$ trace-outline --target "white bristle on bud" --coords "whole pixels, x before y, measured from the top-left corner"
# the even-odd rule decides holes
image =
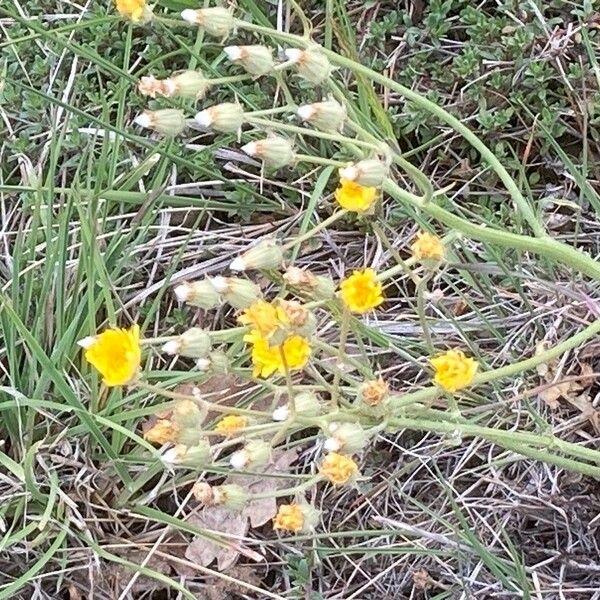
[[[176,297],[179,302],[186,302],[190,296],[190,292],[188,284],[182,284],[175,287],[174,292]]]
[[[326,439],[324,443],[324,447],[327,451],[332,452],[336,452],[341,449],[341,444],[339,440],[334,437],[329,437],[331,438]]]
[[[232,454],[230,460],[230,465],[235,469],[241,469],[245,468],[248,464],[249,458],[248,454],[246,450],[242,449],[242,450],[237,451]]]
[[[233,62],[233,61],[240,60],[243,54],[242,49],[238,46],[228,46],[223,49],[229,60]]]
[[[229,286],[225,277],[221,276],[217,276],[210,279],[210,282],[214,288],[218,293],[222,293],[228,290]]]
[[[191,9],[186,9],[181,12],[181,15],[182,19],[190,23],[195,24],[197,23],[197,15],[195,10]]]
[[[289,406],[285,405],[275,409],[272,414],[272,419],[275,421],[282,422],[287,420],[289,415]]]
[[[207,371],[211,366],[211,360],[207,358],[199,358],[196,362],[196,364],[199,370],[203,371]],[[197,389],[199,388],[194,388]]]
[[[239,272],[247,270],[246,269],[246,265],[244,260],[242,256],[238,256],[230,263],[229,268],[233,271]]]
[[[284,54],[287,59],[292,62],[296,63],[300,61],[302,57],[303,53],[303,51],[299,49],[295,48],[289,48],[284,51]]]
[[[241,147],[241,150],[248,155],[252,157],[256,156],[258,151],[258,147],[256,142],[253,141],[248,143]]]
[[[210,127],[213,122],[213,118],[209,110],[204,110],[199,112],[195,115],[194,120],[201,126],[206,128]]]
[[[162,351],[167,354],[171,355],[175,355],[179,353],[180,347],[180,343],[176,340],[171,340],[167,342],[162,346]]]
[[[87,349],[91,347],[96,341],[96,337],[94,336],[87,336],[78,341],[77,344],[81,347],[85,349]]]
[[[149,128],[151,127],[153,122],[152,119],[151,115],[147,112],[143,112],[137,116],[134,120],[134,122],[144,128]]]
[[[316,111],[313,105],[303,105],[298,108],[297,113],[300,118],[304,121],[309,120],[313,117]]]
[[[339,174],[341,178],[351,181],[355,181],[358,177],[359,173],[357,168],[353,166],[350,166],[340,169]]]

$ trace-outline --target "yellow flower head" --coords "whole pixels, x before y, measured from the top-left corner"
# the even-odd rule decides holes
[[[326,477],[329,481],[335,485],[340,485],[346,483],[358,474],[358,466],[352,458],[335,452],[330,452],[323,460],[319,468],[320,473]]]
[[[374,187],[366,187],[352,181],[345,179],[340,179],[340,185],[335,192],[335,199],[341,207],[347,210],[362,213],[368,211],[376,200],[377,189]]]
[[[441,239],[437,236],[426,232],[419,232],[415,241],[411,246],[411,251],[414,257],[419,260],[427,259],[438,260],[443,260],[445,252],[444,247]]]
[[[115,5],[118,12],[125,17],[129,18],[134,22],[139,22],[148,20],[151,15],[150,9],[146,5],[145,0],[115,0]]]
[[[365,313],[381,304],[384,300],[382,292],[382,284],[377,280],[375,270],[368,268],[360,271],[354,271],[352,275],[343,280],[340,285],[341,295],[342,300],[351,311],[357,313]]]
[[[285,375],[286,366],[289,371],[302,369],[307,363],[312,349],[307,339],[298,335],[293,335],[286,338],[281,345],[270,345],[268,339],[262,336],[259,331],[254,330],[245,336],[244,340],[252,344],[251,356],[253,365],[253,376],[266,378],[276,372]]]
[[[277,514],[273,520],[273,525],[274,529],[280,529],[296,533],[304,528],[304,514],[302,508],[299,504],[295,503],[294,504],[280,505]]]
[[[254,330],[258,331],[262,337],[268,338],[272,336],[280,327],[286,323],[286,318],[282,309],[264,300],[257,300],[242,313],[238,318],[239,322],[250,327]]]
[[[466,357],[462,351],[458,350],[449,350],[443,354],[430,360],[430,362],[435,371],[434,381],[445,390],[451,392],[455,392],[468,386],[473,380],[478,368],[478,363],[474,359]]]
[[[141,362],[141,350],[139,340],[139,327],[135,325],[130,329],[109,329],[96,336],[83,339],[79,343],[85,350],[85,358],[102,374],[104,384],[108,386],[116,386],[129,384],[135,378]]]
[[[238,433],[246,427],[248,426],[248,420],[246,417],[239,415],[227,415],[218,422],[215,427],[215,431],[227,436],[232,436]]]
[[[148,430],[144,434],[144,439],[151,443],[161,445],[171,442],[176,442],[180,431],[178,425],[167,419],[160,419]]]

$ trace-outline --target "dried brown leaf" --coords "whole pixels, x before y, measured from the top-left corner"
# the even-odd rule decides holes
[[[259,527],[271,520],[277,512],[277,502],[274,495],[252,501],[240,512],[235,512],[221,506],[205,507],[195,515],[190,517],[189,521],[192,525],[213,532],[217,535],[224,534],[220,544],[200,536],[192,541],[185,554],[187,559],[203,566],[208,566],[216,559],[219,571],[222,571],[232,566],[240,553],[255,561],[264,560],[261,555],[245,547],[241,540],[248,532],[249,527]],[[228,476],[224,483],[241,485],[251,494],[267,494],[295,485],[289,478],[269,477],[269,475],[288,473],[290,465],[296,460],[298,453],[294,450],[274,452],[274,460],[263,472],[260,476]]]

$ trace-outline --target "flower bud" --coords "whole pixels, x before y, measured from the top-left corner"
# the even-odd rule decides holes
[[[222,302],[222,298],[209,279],[192,282],[185,282],[175,287],[174,291],[178,301],[188,304],[206,309],[210,309],[219,306]]]
[[[316,299],[328,300],[334,297],[336,292],[336,285],[330,277],[326,276],[317,276],[317,285],[315,289],[313,294]]]
[[[380,160],[374,159],[367,159],[354,164],[351,164],[346,167],[339,170],[339,174],[341,179],[352,181],[366,187],[380,187],[384,182],[388,174],[389,170],[388,166]]]
[[[283,278],[288,284],[306,291],[315,289],[318,284],[316,276],[311,272],[305,269],[293,266],[289,266],[283,276]]]
[[[215,426],[214,430],[219,433],[227,437],[234,437],[241,433],[249,424],[248,418],[244,416],[231,414],[233,415],[227,415],[220,419]]]
[[[234,271],[240,271],[266,269],[275,269],[279,267],[283,261],[283,254],[280,246],[273,239],[266,239],[253,246],[241,255],[235,258],[230,264],[230,269]]]
[[[243,469],[260,467],[270,462],[272,454],[272,448],[270,443],[260,440],[250,440],[243,449],[235,452],[231,455],[230,463],[233,468],[239,470]]]
[[[389,385],[380,377],[376,380],[365,381],[359,388],[358,395],[359,400],[370,407],[383,406],[389,399]]]
[[[303,50],[293,48],[285,50],[285,55],[287,59],[295,65],[298,73],[301,77],[310,82],[316,84],[322,83],[330,75],[332,68],[330,63],[326,56],[318,49],[314,48]]]
[[[357,423],[331,423],[329,426],[330,437],[325,440],[324,446],[327,451],[334,452],[340,452],[346,454],[352,454],[358,452],[364,448],[368,441],[367,435],[364,429]]]
[[[202,438],[202,427],[206,414],[206,410],[201,410],[199,406],[192,400],[179,400],[175,405],[171,418],[171,420],[177,428],[177,443],[190,447],[195,446],[201,442]]]
[[[195,121],[203,127],[208,128],[225,133],[231,133],[236,132],[241,128],[244,118],[244,113],[242,107],[237,103],[221,103],[208,108],[195,114]]]
[[[298,301],[279,300],[277,304],[279,308],[283,311],[288,326],[293,332],[306,337],[310,337],[316,328],[316,320],[314,314]]]
[[[162,456],[162,461],[170,465],[178,465],[199,468],[211,464],[212,460],[210,446],[208,440],[200,440],[196,445],[189,447],[183,444],[178,444],[165,452]]]
[[[197,482],[192,489],[192,493],[197,500],[206,506],[224,506],[232,510],[239,510],[243,509],[250,497],[241,486],[233,484],[227,484],[219,486],[211,486],[204,482]]]
[[[346,117],[346,109],[340,104],[333,100],[326,101],[300,106],[297,111],[298,116],[304,121],[306,121],[318,129],[324,131],[339,131],[341,128]]]
[[[171,340],[164,344],[162,348],[163,352],[172,355],[181,355],[186,357],[195,358],[205,357],[211,349],[211,340],[209,334],[200,328],[191,328],[175,339]]]
[[[250,156],[258,158],[262,160],[266,166],[277,169],[291,164],[295,161],[295,157],[292,145],[289,141],[281,137],[276,136],[272,136],[261,140],[251,142],[243,146],[241,150]]]
[[[232,13],[224,7],[213,7],[194,10],[192,9],[186,9],[182,11],[181,16],[185,21],[197,25],[208,34],[215,37],[223,38],[227,37],[232,30],[234,25],[234,19]]]
[[[214,351],[209,353],[206,357],[199,358],[196,363],[199,370],[204,371],[210,371],[216,374],[225,374],[229,372],[230,362],[226,354],[221,351]]]
[[[233,277],[225,277],[220,276],[209,279],[215,288],[231,306],[237,309],[243,309],[248,307],[262,297],[260,289],[257,285],[250,281],[244,279]]]
[[[241,65],[249,73],[256,76],[263,75],[273,70],[274,64],[272,53],[272,49],[259,45],[250,45],[246,46],[233,46],[225,47],[224,51],[231,62]]]
[[[146,110],[135,118],[134,122],[142,127],[154,130],[166,136],[175,136],[181,133],[186,128],[186,121],[183,111],[176,109],[161,109],[156,111]]]
[[[169,78],[173,85],[174,89],[173,97],[179,97],[199,99],[204,97],[210,85],[210,82],[201,71],[191,70],[186,70]]]
[[[294,404],[297,415],[303,417],[314,417],[320,414],[322,409],[322,405],[318,396],[312,392],[303,392],[294,396]],[[290,411],[289,404],[287,404],[275,409],[272,416],[274,421],[285,421],[289,416]]]

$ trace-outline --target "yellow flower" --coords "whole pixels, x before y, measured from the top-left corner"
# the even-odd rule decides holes
[[[118,12],[125,17],[129,18],[134,22],[149,21],[152,15],[151,10],[146,5],[145,0],[115,0],[115,5]]]
[[[411,251],[414,257],[419,260],[425,259],[442,260],[444,257],[445,252],[443,242],[438,236],[425,232],[420,232],[417,236],[417,238],[411,246]]]
[[[352,181],[345,179],[340,179],[340,185],[335,192],[335,199],[342,208],[361,213],[368,211],[375,201],[377,189],[374,187],[366,187]]]
[[[330,452],[324,459],[321,464],[319,469],[320,473],[326,477],[329,481],[335,485],[340,485],[347,482],[357,475],[358,471],[358,466],[352,458],[335,452]]]
[[[171,421],[167,419],[159,419],[151,428],[144,433],[144,439],[151,443],[161,445],[170,442],[176,442],[179,435],[179,427]]]
[[[238,433],[248,425],[248,420],[246,417],[239,415],[227,415],[220,420],[216,425],[214,430],[217,432],[227,436],[232,436]]]
[[[354,271],[352,275],[342,281],[340,287],[342,300],[351,311],[357,313],[365,313],[381,304],[384,300],[382,293],[382,284],[376,279],[376,275],[373,269],[368,268],[360,271]]]
[[[282,309],[270,303],[263,300],[257,300],[242,313],[238,318],[239,322],[245,325],[251,326],[252,329],[258,331],[262,337],[268,338],[272,336],[278,328],[285,324],[287,320]]]
[[[449,350],[443,354],[430,360],[430,362],[435,371],[434,381],[446,391],[453,392],[467,387],[473,380],[478,368],[478,363],[474,359],[466,357],[462,351],[458,350]]]
[[[286,367],[289,371],[302,369],[308,361],[312,349],[307,339],[301,336],[293,335],[285,339],[281,345],[270,345],[268,339],[262,336],[259,331],[254,330],[245,336],[244,340],[252,344],[251,356],[254,368],[253,376],[266,378],[276,372],[285,375]]]
[[[139,326],[135,325],[130,329],[109,329],[96,336],[85,338],[77,343],[85,349],[85,358],[102,374],[104,385],[113,386],[125,385],[132,382],[136,375],[140,365],[141,357],[141,350],[139,340]]]
[[[295,504],[281,505],[280,504],[277,515],[273,518],[273,525],[274,529],[282,529],[296,533],[304,528],[304,516],[302,508],[299,504],[293,503]]]

